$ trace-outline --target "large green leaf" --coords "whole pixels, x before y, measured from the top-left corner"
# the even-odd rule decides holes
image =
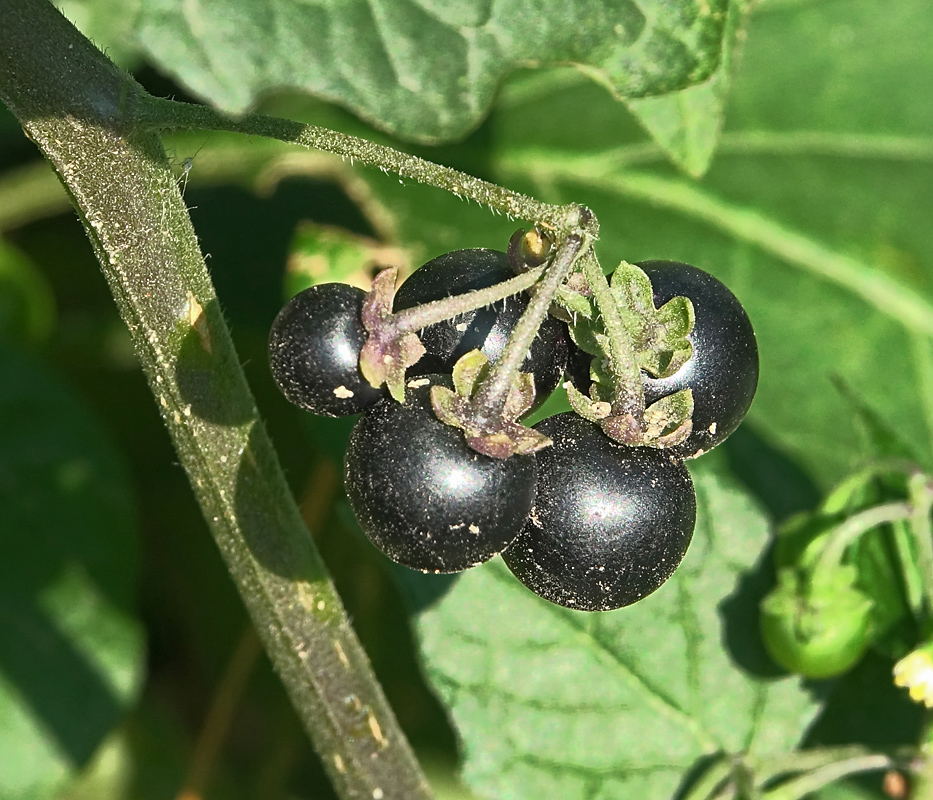
[[[421,0],[402,2],[331,0],[309,3],[298,0],[209,0],[195,4],[176,0],[153,0],[142,7],[137,39],[153,59],[196,94],[232,112],[242,112],[271,90],[300,89],[340,103],[375,124],[407,139],[430,141],[458,137],[476,125],[488,109],[499,80],[518,65],[573,63],[621,97],[638,97],[675,91],[706,79],[719,65],[729,0],[573,0],[559,5],[538,0],[517,2]]]
[[[693,470],[698,496],[699,516],[695,536],[683,565],[662,588],[642,602],[616,612],[591,614],[569,611],[539,599],[514,579],[500,560],[464,573],[436,600],[417,614],[416,624],[428,677],[450,710],[463,744],[466,779],[477,792],[491,798],[559,797],[563,799],[628,797],[658,800],[672,796],[690,768],[712,753],[744,753],[751,760],[785,752],[797,743],[819,707],[796,678],[776,678],[761,649],[757,631],[757,599],[761,592],[760,578],[747,578],[770,533],[761,511],[707,459]],[[416,593],[438,579],[415,577],[404,581]]]
[[[69,19],[90,39],[107,53],[108,57],[125,68],[130,69],[137,65],[139,58],[139,48],[134,36],[137,15],[142,4],[141,0],[54,0],[55,5]]]
[[[760,387],[748,419],[765,443],[790,456],[826,490],[873,452],[860,437],[861,423],[837,378],[929,467],[933,462],[933,241],[929,221],[933,214],[933,85],[924,77],[933,73],[933,20],[922,0],[905,0],[880,18],[871,0],[845,2],[766,4],[753,16],[722,142],[710,172],[701,182],[674,174],[628,113],[596,87],[567,77],[567,72],[525,74],[505,87],[502,103],[480,134],[455,153],[458,166],[553,202],[581,201],[594,209],[601,221],[600,257],[608,270],[624,259],[673,258],[696,264],[723,279],[745,304],[758,335],[762,366]],[[427,258],[458,247],[482,246],[503,248],[515,224],[431,188],[404,184],[370,170],[362,173],[384,208],[393,210],[398,238]]]
[[[86,763],[138,693],[143,671],[142,633],[131,612],[137,568],[136,530],[127,483],[118,459],[100,427],[61,380],[28,359],[0,350],[0,655],[0,797],[13,799],[46,797]]]

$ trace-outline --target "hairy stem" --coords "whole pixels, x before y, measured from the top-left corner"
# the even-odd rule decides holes
[[[607,280],[595,258],[586,257],[582,258],[582,269],[592,292],[609,341],[608,355],[614,383],[613,414],[629,414],[636,420],[642,420],[645,408],[644,390],[640,371],[629,334],[625,328]]]
[[[491,419],[501,417],[513,380],[530,349],[533,341],[550,308],[558,289],[568,277],[580,255],[587,250],[587,237],[582,233],[570,233],[559,245],[553,261],[547,269],[545,276],[538,285],[528,306],[515,326],[499,358],[493,366],[472,400],[473,407],[479,412],[479,416]]]
[[[142,97],[142,89],[108,60],[45,0],[6,0],[0,26],[0,96],[50,162],[72,197],[134,343],[158,405],[206,520],[264,644],[341,798],[427,800],[431,792],[387,703],[292,498],[270,442],[261,423],[203,261],[191,223],[158,135],[125,115],[127,97]]]
[[[533,287],[544,272],[544,267],[539,267],[507,280],[488,287],[441,299],[393,313],[392,318],[393,327],[400,333],[418,331],[428,326],[486,306]]]
[[[402,177],[440,188],[502,212],[513,218],[532,220],[556,228],[562,228],[565,222],[566,208],[543,203],[535,199],[463,173],[361,138],[316,126],[258,114],[249,114],[233,119],[209,107],[153,97],[144,93],[137,93],[131,102],[132,115],[137,121],[154,129],[165,130],[181,128],[229,131],[272,138],[331,153],[396,173]]]

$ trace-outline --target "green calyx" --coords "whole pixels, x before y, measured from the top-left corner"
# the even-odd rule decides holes
[[[892,537],[910,513],[910,506],[902,501],[852,509],[849,504],[860,499],[867,484],[862,478],[849,480],[831,494],[820,510],[793,518],[782,528],[774,551],[777,569],[777,585],[761,604],[761,629],[766,647],[774,659],[789,670],[814,678],[826,678],[842,673],[855,664],[870,645],[882,646],[899,638],[896,625],[907,611],[895,578],[888,565]]]
[[[613,295],[616,299],[624,325],[630,336],[639,366],[644,371],[657,378],[669,377],[677,372],[689,359],[692,354],[692,345],[686,338],[693,329],[695,320],[692,302],[687,297],[675,297],[659,308],[654,306],[653,289],[648,277],[639,267],[622,262],[613,275],[610,286]]]
[[[607,394],[602,384],[595,382],[591,385],[591,397],[585,396],[568,381],[565,386],[570,404],[576,413],[588,420],[599,424],[607,434],[616,441],[633,446],[649,446],[661,449],[674,446],[685,440],[692,431],[693,393],[689,388],[660,399],[646,409],[640,421],[630,414],[613,414],[613,403],[602,398]]]
[[[671,377],[692,357],[692,346],[688,338],[695,324],[693,304],[687,297],[674,297],[659,308],[654,305],[653,289],[649,278],[639,267],[622,262],[611,278],[608,297],[617,312],[620,330],[612,330],[600,313],[594,294],[580,273],[573,275],[556,297],[562,316],[568,319],[571,336],[578,347],[594,356],[591,363],[589,395],[570,384],[565,384],[571,406],[581,416],[600,425],[611,438],[626,445],[662,448],[674,446],[684,441],[692,431],[693,395],[689,388],[667,396],[645,409],[639,376],[644,373],[656,378]],[[612,337],[625,338],[624,342],[614,342]],[[619,354],[625,354],[620,365]],[[628,374],[615,374],[620,369]]]
[[[434,385],[431,390],[431,402],[436,415],[444,423],[463,430],[468,445],[474,450],[494,458],[507,458],[513,455],[530,454],[550,445],[552,440],[542,434],[515,421],[532,407],[536,395],[532,374],[520,372],[515,376],[500,414],[488,415],[478,408],[474,399],[481,384],[489,372],[488,359],[478,350],[473,350],[461,357],[454,366],[452,374],[454,389]]]
[[[652,285],[647,275],[637,266],[622,262],[613,274],[610,283],[610,291],[631,344],[639,368],[657,379],[674,375],[692,356],[692,346],[687,337],[693,330],[695,319],[692,302],[687,297],[674,297],[659,308],[654,305]],[[591,296],[570,284],[558,294],[557,300],[571,318],[570,329],[573,340],[583,351],[602,358],[608,352],[609,344],[607,333]]]

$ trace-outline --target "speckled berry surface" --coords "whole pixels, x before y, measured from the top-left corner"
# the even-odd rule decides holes
[[[468,448],[460,431],[438,421],[429,403],[430,386],[437,383],[450,387],[448,376],[409,379],[405,406],[387,398],[366,412],[352,431],[345,462],[345,487],[356,518],[368,538],[392,560],[417,570],[443,573],[460,571],[490,559],[504,549],[521,530],[534,498],[536,468],[534,456],[516,456],[506,459],[492,459]]]
[[[596,425],[568,412],[544,420],[534,427],[553,439],[553,445],[536,454],[538,470],[536,499],[521,534],[502,554],[512,573],[530,589],[550,601],[569,608],[590,611],[610,610],[634,603],[658,589],[680,565],[693,535],[697,504],[691,478],[682,461],[664,451],[646,447],[632,448],[614,443]]]
[[[741,303],[725,285],[707,272],[687,264],[669,261],[646,261],[638,264],[651,280],[656,307],[676,296],[686,296],[693,302],[696,326],[688,338],[693,346],[693,355],[674,376],[659,379],[645,376],[644,383],[647,404],[686,388],[692,389],[694,398],[693,431],[686,441],[672,450],[687,459],[705,453],[726,439],[743,420],[753,400],[757,386],[759,370],[758,349],[752,325]]]
[[[410,373],[449,372],[457,360],[471,350],[478,349],[493,363],[499,358],[515,325],[528,305],[527,293],[520,293],[494,304],[430,326],[419,333],[427,352]],[[453,251],[431,260],[414,272],[401,286],[396,295],[394,307],[396,311],[443,298],[485,288],[514,277],[506,254],[495,250],[478,248]],[[536,389],[535,408],[545,401],[561,380],[567,359],[569,336],[564,322],[547,316],[539,329],[521,369],[534,375]]]
[[[378,402],[384,395],[383,390],[374,388],[363,378],[358,366],[360,351],[367,337],[360,315],[365,294],[360,288],[338,283],[316,285],[296,295],[284,306],[272,325],[269,342],[270,367],[274,378],[281,391],[292,403],[315,414],[337,417],[356,414]]]

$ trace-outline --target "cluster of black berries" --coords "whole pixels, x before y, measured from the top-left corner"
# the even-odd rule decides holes
[[[352,433],[346,456],[346,490],[359,524],[375,545],[396,562],[425,572],[458,572],[501,554],[514,575],[534,592],[559,605],[582,610],[608,610],[631,604],[657,589],[680,564],[693,534],[696,506],[693,484],[683,461],[718,445],[738,426],[752,401],[758,377],[758,355],[752,326],[735,296],[713,276],[687,264],[656,261],[638,265],[650,279],[657,308],[674,297],[688,297],[696,319],[688,338],[693,348],[688,360],[671,376],[659,379],[642,372],[646,405],[685,389],[693,390],[692,430],[670,447],[634,447],[615,442],[596,423],[570,411],[546,419],[533,428],[552,442],[534,453],[494,459],[469,447],[462,431],[441,421],[432,405],[432,386],[452,387],[451,372],[460,357],[477,349],[494,364],[529,300],[525,293],[426,327],[417,334],[426,352],[405,374],[405,402],[401,404],[363,378],[358,361],[368,334],[362,321],[365,292],[343,284],[316,285],[293,298],[274,321],[270,339],[271,372],[288,400],[314,413],[336,417],[363,412]],[[394,312],[493,285],[515,276],[506,253],[475,248],[449,253],[426,263],[402,284],[394,298]],[[536,406],[565,378],[584,395],[590,390],[592,356],[577,347],[562,320],[549,316],[542,324],[521,370],[533,376]]]

